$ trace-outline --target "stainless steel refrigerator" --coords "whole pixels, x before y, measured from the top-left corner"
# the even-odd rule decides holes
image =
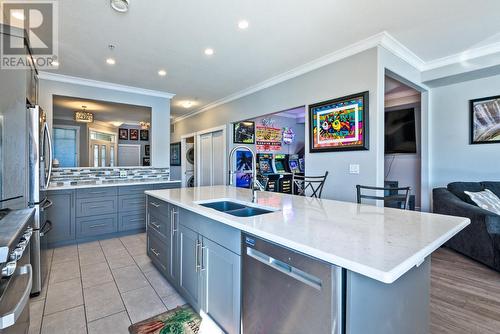
[[[52,168],[52,158],[53,160],[51,136],[45,113],[39,106],[35,106],[28,108],[29,153],[28,167],[29,173],[29,205],[36,209],[33,228],[32,245],[31,264],[33,268],[33,277],[32,294],[36,294],[40,293],[48,274],[48,261],[47,236],[52,227],[52,223],[46,219],[46,211],[52,204],[46,195],[46,190],[49,185]]]

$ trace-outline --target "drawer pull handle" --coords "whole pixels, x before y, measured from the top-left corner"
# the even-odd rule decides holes
[[[97,205],[95,206],[89,206],[90,209],[95,209],[101,208],[105,207],[101,205]]]
[[[150,202],[152,203],[150,204],[156,208],[159,208],[160,206],[160,205],[154,202]]]
[[[161,256],[160,255],[160,253],[155,250],[157,249],[151,248],[150,247],[151,252],[157,257]]]
[[[107,225],[105,224],[97,224],[89,226],[89,228],[95,228],[104,227]]]
[[[151,222],[151,223],[156,229],[160,229],[160,225],[156,224],[155,222]]]

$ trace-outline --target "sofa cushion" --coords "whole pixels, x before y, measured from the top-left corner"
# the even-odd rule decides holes
[[[464,191],[475,192],[479,192],[483,190],[484,190],[483,186],[481,183],[477,182],[455,182],[448,184],[447,189],[456,196],[460,198],[461,200],[470,204],[476,205],[467,194],[464,193]]]
[[[484,189],[486,190],[478,192],[474,192],[464,191],[471,199],[475,203],[481,208],[496,214],[500,216],[500,199],[493,192],[488,189]]]
[[[493,192],[496,196],[500,197],[500,182],[485,181],[481,182],[481,183],[484,189],[488,189]]]

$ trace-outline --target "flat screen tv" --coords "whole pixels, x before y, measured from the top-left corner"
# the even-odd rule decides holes
[[[416,153],[417,150],[416,145],[416,131],[415,112],[413,108],[408,109],[389,111],[385,113],[385,154],[412,153]]]

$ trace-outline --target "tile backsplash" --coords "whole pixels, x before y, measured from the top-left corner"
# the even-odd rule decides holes
[[[79,168],[53,168],[52,175],[50,182],[50,186],[61,186],[68,185],[91,184],[118,183],[127,182],[156,181],[162,181],[169,180],[170,176],[170,168],[139,167],[126,167],[104,168],[88,168],[83,167]]]

